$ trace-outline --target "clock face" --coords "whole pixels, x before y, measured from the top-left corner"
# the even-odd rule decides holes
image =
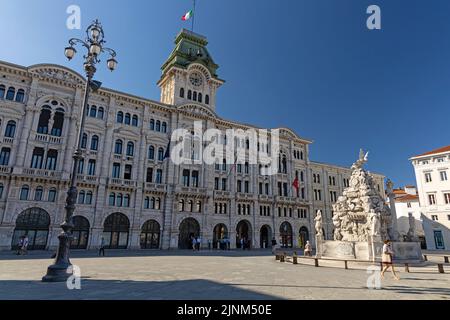
[[[202,76],[198,73],[195,72],[191,74],[189,78],[190,81],[193,86],[198,87],[202,85],[203,81]]]

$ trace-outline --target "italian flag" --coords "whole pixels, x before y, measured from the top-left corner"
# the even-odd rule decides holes
[[[185,14],[182,18],[183,21],[186,21],[190,19],[193,15],[193,11],[191,10]]]

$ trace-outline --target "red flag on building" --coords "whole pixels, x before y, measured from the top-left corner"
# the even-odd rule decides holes
[[[299,186],[299,181],[298,177],[296,177],[292,185],[296,190],[298,194]]]

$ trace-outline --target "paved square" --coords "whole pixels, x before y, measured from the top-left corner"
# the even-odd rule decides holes
[[[82,273],[81,290],[68,290],[65,283],[50,284],[39,282],[51,260],[48,253],[34,253],[25,257],[4,254],[0,256],[0,299],[190,299],[293,299],[297,300],[324,299],[450,299],[450,277],[448,265],[446,267],[446,274],[438,274],[436,267],[411,268],[411,273],[405,273],[400,269],[401,281],[393,281],[391,274],[387,274],[380,290],[369,290],[366,286],[368,274],[362,265],[357,269],[345,270],[329,262],[318,268],[310,265],[298,265],[276,262],[271,253],[266,251],[194,252],[189,251],[153,252],[107,251],[107,257],[97,258],[95,252],[73,253],[72,263],[80,267]],[[350,269],[358,267],[350,265]]]

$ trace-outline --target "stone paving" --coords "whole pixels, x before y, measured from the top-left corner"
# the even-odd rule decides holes
[[[316,299],[445,299],[450,300],[450,265],[445,266],[446,274],[438,274],[436,267],[411,268],[412,273],[405,273],[400,269],[400,281],[393,280],[391,274],[387,274],[380,290],[367,289],[367,271],[364,266],[350,265],[351,270],[347,270],[329,261],[319,268],[309,265],[295,265],[277,262],[269,251],[246,251],[212,252],[208,251],[196,252],[187,251],[119,252],[107,251],[107,257],[97,257],[95,252],[74,253],[71,262],[81,268],[81,290],[68,290],[65,283],[43,283],[39,280],[45,274],[47,266],[51,263],[50,253],[32,253],[27,256],[17,256],[10,254],[0,254],[0,299],[37,299],[41,300],[54,299],[58,300],[69,299],[164,299],[187,300],[247,299],[254,300],[279,299],[307,300]]]

